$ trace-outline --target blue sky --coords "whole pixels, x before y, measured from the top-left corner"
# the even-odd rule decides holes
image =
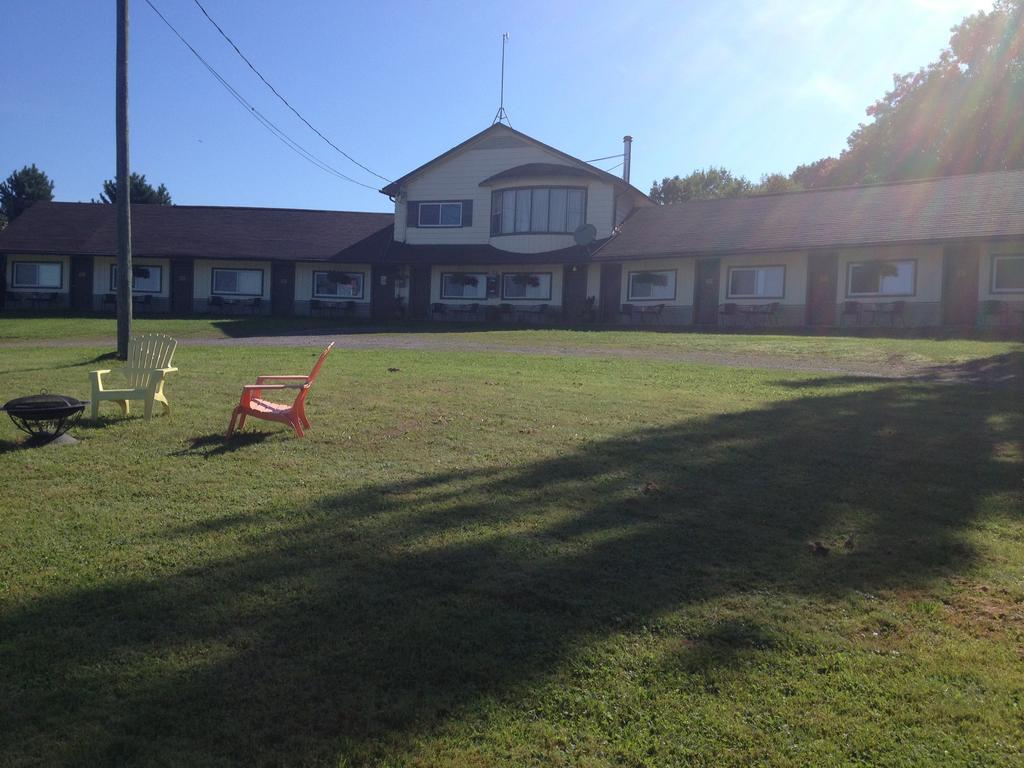
[[[345,3],[328,0],[200,0],[275,86],[337,145],[380,174],[394,179],[489,125],[497,108],[501,32],[509,32],[505,103],[514,127],[584,159],[620,153],[623,134],[635,136],[632,181],[646,191],[653,179],[715,164],[754,178],[839,152],[869,105],[891,85],[891,76],[932,62],[961,17],[990,5],[986,0],[784,0],[581,2],[427,2]],[[392,204],[381,194],[331,177],[294,154],[245,113],[141,0],[131,0],[130,103],[132,169],[167,185],[178,204],[222,204],[388,211]],[[0,107],[0,173],[34,162],[55,180],[57,200],[88,201],[114,172],[114,0],[12,0],[4,5],[5,79]],[[189,0],[151,0],[224,77],[292,137],[335,167],[368,184],[383,184],[341,157],[301,124],[252,74]]]

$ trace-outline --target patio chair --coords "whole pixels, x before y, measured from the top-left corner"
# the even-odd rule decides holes
[[[862,324],[863,307],[861,302],[852,300],[848,300],[843,303],[840,319],[840,327],[844,327],[850,324],[851,321],[858,326]]]
[[[162,334],[145,334],[131,338],[129,345],[127,365],[116,372],[124,377],[127,387],[120,389],[110,389],[105,386],[103,377],[113,372],[108,369],[91,371],[91,419],[98,419],[100,402],[111,401],[117,403],[126,417],[129,413],[129,401],[141,399],[144,403],[144,419],[151,418],[155,402],[159,402],[166,414],[170,413],[170,405],[163,391],[166,375],[179,369],[170,366],[177,343],[173,338]]]
[[[317,377],[326,358],[336,343],[332,341],[321,354],[309,375],[268,375],[258,376],[255,384],[243,386],[240,402],[233,412],[227,433],[229,439],[237,429],[243,428],[247,417],[283,423],[291,427],[298,437],[304,437],[304,429],[310,429],[310,424],[305,413],[305,402],[310,388]],[[283,404],[269,401],[262,398],[263,390],[283,390],[297,388],[298,392],[292,404]]]

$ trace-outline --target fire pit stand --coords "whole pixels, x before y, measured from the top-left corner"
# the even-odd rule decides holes
[[[73,397],[44,393],[43,394],[20,397],[7,402],[3,407],[15,425],[30,436],[30,442],[36,445],[60,445],[78,443],[76,439],[66,433],[80,419],[86,403]]]

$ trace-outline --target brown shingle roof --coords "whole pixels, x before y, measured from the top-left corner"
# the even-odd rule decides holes
[[[378,261],[393,238],[393,214],[262,208],[203,206],[165,206],[136,204],[132,208],[133,254],[141,257],[184,256],[215,259],[340,260]],[[0,253],[113,255],[117,253],[115,206],[89,203],[36,203],[0,234]]]
[[[878,244],[1024,236],[1024,170],[970,175],[879,185],[686,203],[637,209],[622,226],[620,232],[595,254],[595,260],[614,260],[671,255],[706,255],[760,251],[777,251]]]

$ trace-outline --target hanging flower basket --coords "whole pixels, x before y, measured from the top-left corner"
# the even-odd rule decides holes
[[[538,275],[526,273],[517,273],[512,276],[513,283],[517,285],[531,287],[540,287],[540,279]]]
[[[655,286],[664,287],[668,285],[668,276],[662,273],[642,272],[635,275],[633,279],[636,282],[649,284]]]
[[[329,282],[335,285],[351,285],[355,282],[353,276],[347,273],[341,272],[327,272],[327,278]]]

